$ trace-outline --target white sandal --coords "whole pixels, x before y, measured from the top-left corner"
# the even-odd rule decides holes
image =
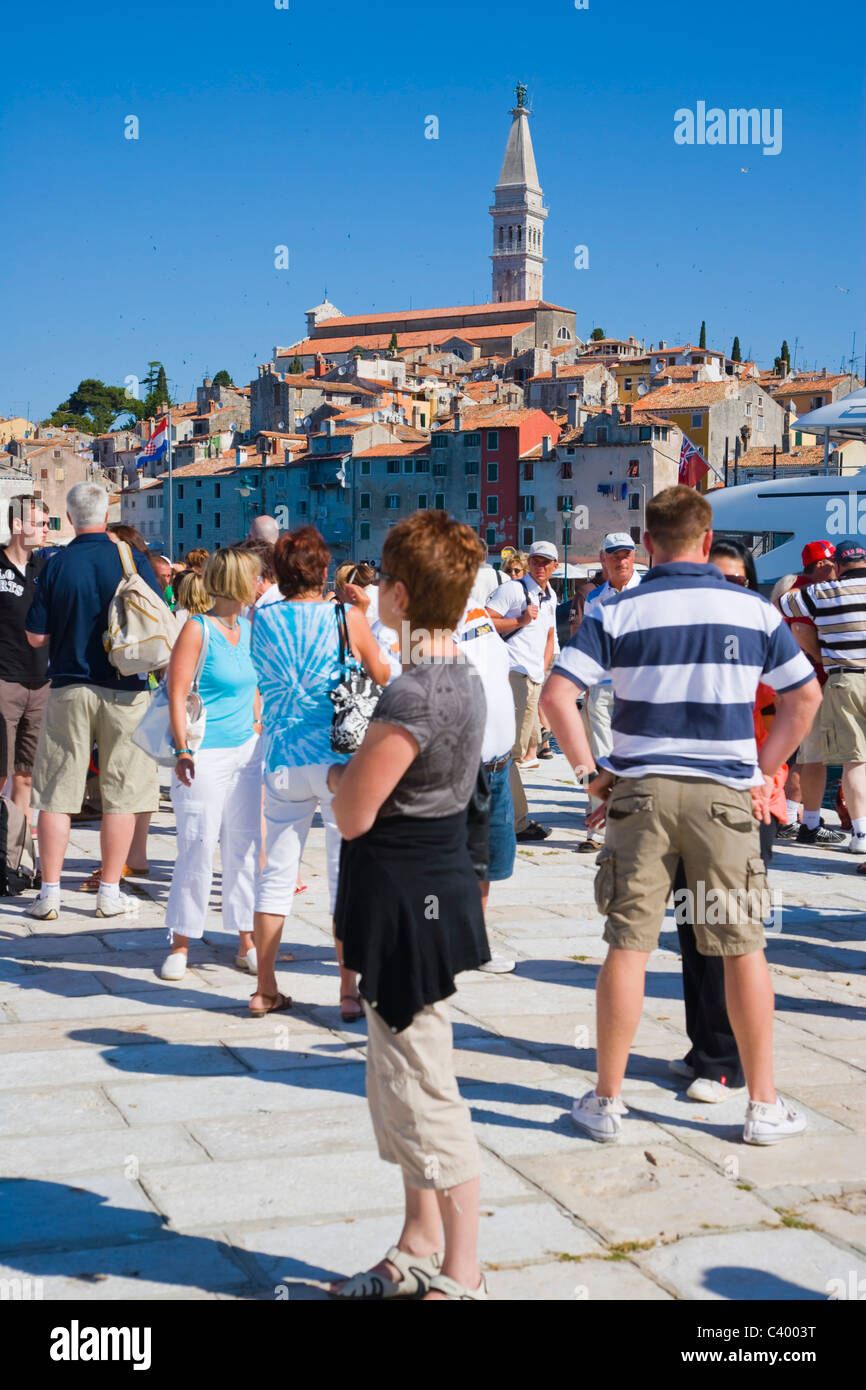
[[[473,1291],[455,1281],[448,1276],[437,1274],[430,1282],[430,1291],[442,1292],[448,1300],[471,1301],[487,1300],[489,1297],[483,1273],[479,1286]]]
[[[420,1257],[402,1251],[395,1245],[390,1248],[385,1257],[403,1276],[401,1281],[395,1282],[380,1274],[369,1271],[358,1273],[343,1283],[340,1288],[330,1290],[332,1297],[351,1299],[372,1299],[410,1298],[427,1292],[441,1267],[443,1252],[437,1252],[430,1256]]]

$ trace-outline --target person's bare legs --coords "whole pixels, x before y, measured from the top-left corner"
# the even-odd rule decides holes
[[[257,911],[254,915],[254,926],[253,939],[257,956],[258,967],[257,990],[250,1002],[250,1008],[266,1008],[278,991],[275,971],[275,967],[285,916]]]
[[[598,1096],[614,1098],[619,1096],[627,1065],[630,1050],[640,1019],[644,995],[645,972],[649,953],[609,946],[608,953],[598,978],[596,991]]]
[[[404,1181],[405,1210],[403,1227],[396,1244],[401,1251],[420,1257],[427,1256],[443,1250],[443,1232],[436,1190],[409,1187]],[[388,1261],[384,1259],[368,1271],[396,1283],[402,1282],[403,1275]],[[337,1291],[347,1280],[332,1282],[331,1289]]]
[[[800,765],[800,798],[804,811],[820,811],[826,787],[827,774],[825,765],[820,763],[809,763]]]
[[[358,1019],[363,1015],[363,1007],[359,1000],[358,981],[358,973],[343,966],[343,952],[342,943],[334,936],[334,942],[340,977],[340,995],[341,1009],[345,1001],[358,1000],[357,1011]],[[347,1012],[354,1012],[350,1008]]]
[[[147,842],[152,813],[141,812],[134,816],[134,831],[126,863],[132,869],[146,872],[149,868]]]
[[[845,763],[842,774],[842,788],[849,814],[852,820],[866,816],[866,763]]]
[[[27,773],[14,772],[12,776],[11,799],[14,805],[23,812],[29,824],[32,824],[31,796],[32,778],[31,774]]]
[[[480,1178],[473,1178],[451,1189],[435,1191],[445,1235],[445,1252],[441,1273],[471,1291],[477,1290],[481,1280],[481,1273],[477,1259],[477,1251],[480,1199]],[[447,1296],[435,1290],[425,1295],[425,1300],[442,1301]]]
[[[60,881],[70,830],[70,814],[45,811],[40,811],[38,822],[39,863],[42,880],[47,883],[56,883]]]
[[[771,978],[764,951],[759,949],[744,956],[724,956],[724,974],[727,1011],[736,1040],[751,1100],[772,1103],[777,1099],[773,1079],[772,1032],[773,1026],[774,996]]]
[[[116,884],[120,882],[123,866],[126,864],[135,827],[135,813],[116,813],[103,813],[100,836],[102,871],[101,877],[102,883]],[[40,827],[42,822],[42,817],[40,813]]]

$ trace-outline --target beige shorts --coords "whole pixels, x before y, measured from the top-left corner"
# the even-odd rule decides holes
[[[446,1190],[480,1175],[480,1157],[467,1104],[460,1096],[454,1072],[452,1029],[447,1003],[442,1002],[426,1007],[405,1030],[395,1033],[365,1001],[368,1035],[366,1071],[367,1098],[381,1159],[401,1167],[407,1187]]]
[[[607,801],[606,844],[598,855],[595,894],[597,906],[606,916],[604,940],[618,948],[647,952],[655,949],[680,859],[684,862],[688,898],[674,899],[674,911],[694,924],[698,951],[705,956],[741,956],[763,948],[765,941],[762,922],[769,909],[766,873],[760,853],[759,831],[748,790],[734,790],[709,779],[650,776],[634,779],[617,778]]]
[[[797,751],[796,762],[797,767],[807,764],[824,764],[826,760],[824,754],[823,707],[823,702],[816,712],[810,729],[803,739]]]
[[[88,685],[72,685],[50,690],[35,759],[32,788],[32,805],[41,811],[74,814],[80,811],[87,781],[92,747],[95,743],[98,749],[99,781],[103,811],[109,813],[155,812],[159,805],[158,765],[131,742],[131,735],[150,703],[149,691],[116,691]]]
[[[866,762],[866,673],[830,673],[823,694],[823,710],[824,761],[829,764],[841,764]]]

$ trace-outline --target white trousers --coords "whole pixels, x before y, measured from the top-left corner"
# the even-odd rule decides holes
[[[177,821],[177,857],[166,909],[167,932],[198,939],[203,936],[212,882],[214,852],[219,844],[222,864],[222,922],[226,931],[252,931],[254,891],[261,843],[261,806],[262,762],[260,740],[256,735],[238,748],[199,750],[195,756],[195,774],[191,787],[184,787],[172,773],[171,798]]]
[[[325,829],[326,864],[331,913],[335,908],[341,840],[331,807],[332,798],[326,780],[329,764],[287,767],[265,775],[264,807],[266,859],[265,867],[259,877],[255,900],[256,911],[285,917],[290,913],[300,862],[316,809],[320,809]]]

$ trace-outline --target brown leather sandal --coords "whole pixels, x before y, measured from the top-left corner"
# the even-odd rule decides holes
[[[265,1009],[254,1009],[250,1007],[249,1012],[252,1017],[263,1017],[271,1013],[287,1010],[292,1007],[292,998],[284,995],[278,991],[275,995],[262,994],[261,997],[273,1001],[269,1007]],[[257,996],[252,995],[251,1000]]]

